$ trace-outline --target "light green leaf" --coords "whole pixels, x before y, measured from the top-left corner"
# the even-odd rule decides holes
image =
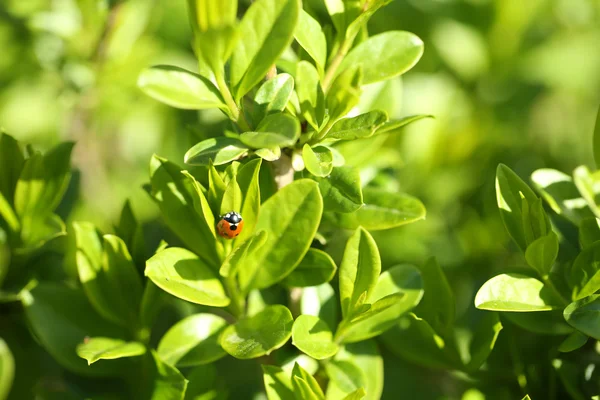
[[[239,137],[240,141],[249,147],[257,149],[264,148],[272,148],[277,146],[284,147],[289,147],[295,144],[300,136],[300,123],[296,118],[288,114],[280,113],[274,113],[266,116],[258,126],[256,131],[246,132],[242,133]]]
[[[141,302],[139,319],[142,327],[150,331],[153,324],[160,313],[165,303],[163,298],[164,294],[151,280],[146,280],[144,291]]]
[[[470,359],[467,365],[467,369],[470,371],[477,371],[489,356],[494,347],[499,334],[503,327],[499,317],[497,313],[486,312],[483,315],[473,335],[469,348]]]
[[[189,367],[213,362],[225,356],[226,354],[219,344],[219,336],[228,324],[223,318],[213,314],[202,313],[192,315],[181,320],[170,328],[162,338],[156,351],[163,361],[174,366],[181,367]]]
[[[596,241],[600,240],[600,219],[593,217],[592,218],[582,219],[579,229],[579,242],[582,249],[589,247]]]
[[[345,116],[359,103],[362,92],[361,87],[363,83],[363,78],[362,67],[359,65],[355,65],[343,72],[334,80],[326,96],[326,106],[329,112],[330,121],[335,121]]]
[[[285,109],[294,89],[294,80],[292,76],[286,73],[282,73],[266,81],[258,90],[254,98],[255,106],[256,107],[253,113],[255,121],[260,122],[265,116],[274,112],[281,112]]]
[[[228,183],[222,199],[219,215],[224,215],[228,213],[228,212],[241,210],[242,206],[242,192],[240,187],[236,179],[231,179]]]
[[[414,115],[410,116],[404,117],[398,120],[394,120],[386,122],[375,130],[374,134],[396,134],[402,131],[402,127],[403,128],[412,123],[423,119],[430,118],[435,118],[431,115]]]
[[[363,196],[360,179],[360,175],[358,170],[351,167],[337,167],[332,170],[329,176],[322,178],[317,177],[312,178],[319,183],[319,188],[323,198],[324,206],[325,211],[344,213],[352,213],[359,209],[363,204]],[[334,166],[335,164],[335,155],[334,157]]]
[[[524,182],[509,168],[503,164],[500,164],[497,169],[496,178],[496,191],[497,203],[500,210],[502,219],[508,232],[520,249],[525,252],[528,244],[523,224],[524,220],[523,213],[528,210],[523,208],[524,204],[533,205],[538,199],[534,192],[530,189],[528,185]]]
[[[339,398],[341,397],[333,396],[334,389],[337,394],[347,395],[365,386],[365,376],[359,367],[353,362],[349,360],[344,360],[340,361],[336,360],[332,360],[324,366],[330,379],[330,383],[327,390],[327,399]]]
[[[291,378],[292,383],[297,400],[325,400],[325,396],[319,384],[313,376],[306,371],[297,363],[295,363],[292,373]]]
[[[558,237],[552,230],[548,235],[538,238],[528,246],[525,253],[525,257],[528,264],[542,276],[546,276],[550,271],[558,255],[559,246]]]
[[[290,311],[285,307],[281,305],[275,305],[267,307],[263,310],[255,315],[238,321],[237,323],[226,328],[221,337],[221,346],[231,355],[239,359],[248,359],[255,358],[268,354],[284,345],[291,338],[292,330],[293,318]]]
[[[600,295],[592,295],[576,301],[568,305],[564,310],[563,314],[566,321],[573,327],[583,333],[597,340],[600,340],[600,324],[598,324],[598,316],[600,309]]]
[[[379,400],[382,396],[384,384],[384,363],[378,348],[378,344],[373,340],[368,340],[344,345],[334,358],[339,361],[346,361],[358,367],[362,373],[366,400]],[[342,390],[334,383],[330,383],[327,392],[327,397],[333,399],[344,398],[347,392]]]
[[[220,275],[224,277],[235,276],[240,268],[244,268],[247,264],[247,260],[251,253],[261,248],[267,240],[267,235],[265,231],[258,231],[231,252],[224,261],[219,271]]]
[[[370,136],[388,120],[388,116],[385,111],[375,110],[350,118],[344,118],[335,123],[329,131],[326,136],[328,139],[351,140],[368,137]]]
[[[401,31],[389,31],[371,37],[361,43],[351,50],[338,69],[342,74],[345,70],[359,66],[363,69],[363,84],[367,84],[392,78],[408,71],[418,62],[422,55],[424,50],[424,45],[421,39],[409,32]]]
[[[267,234],[267,239],[264,245],[258,250],[252,253],[246,268],[240,271],[240,282],[243,292],[247,292],[249,288],[266,288],[283,279],[298,265],[310,247],[320,221],[322,212],[322,200],[316,183],[310,180],[300,179],[286,186],[262,204],[255,229],[257,231],[264,230]]]
[[[521,274],[511,273],[509,274],[500,274],[489,280],[479,289],[475,299],[475,306],[480,309],[495,311],[528,312],[537,311],[544,311],[561,308],[561,306],[541,281]]]
[[[102,376],[118,376],[123,372],[121,363],[106,363],[89,367],[87,363],[76,354],[76,347],[88,337],[104,337],[123,338],[125,333],[122,329],[99,316],[90,305],[81,290],[77,290],[60,284],[46,282],[40,283],[29,292],[24,293],[23,300],[26,318],[37,340],[52,356],[57,362],[70,371],[83,375]]]
[[[136,342],[126,342],[122,340],[102,337],[94,337],[90,338],[86,338],[83,343],[79,344],[76,349],[77,355],[82,358],[88,361],[88,366],[99,360],[110,360],[122,358],[131,357],[142,355],[146,352],[146,348],[142,343]]]
[[[185,109],[197,109],[220,108],[225,109],[226,106],[217,88],[207,79],[199,75],[178,67],[162,65],[145,69],[139,76],[137,84],[140,89],[146,94],[156,100],[176,108]]]
[[[217,249],[214,228],[215,223],[211,213],[206,211],[207,201],[201,191],[197,188],[196,183],[190,176],[181,173],[181,167],[155,155],[151,161],[151,182],[152,188],[151,195],[160,208],[162,216],[166,224],[183,242],[189,248],[200,256],[207,263],[212,266],[217,267],[219,256]]]
[[[315,316],[309,315],[300,315],[294,322],[292,330],[292,344],[311,357],[318,360],[322,360],[331,357],[337,353],[339,346],[333,340],[333,335],[327,323]]]
[[[235,99],[240,99],[261,81],[278,58],[291,43],[298,19],[301,5],[299,0],[259,0],[252,3],[243,18],[239,27],[240,39],[234,51],[231,61],[230,76],[231,84],[234,88]]]
[[[589,207],[596,217],[600,218],[600,208],[596,202],[596,198],[600,189],[600,171],[591,172],[586,166],[581,166],[576,168],[573,174],[574,182],[581,195],[585,200]]]
[[[336,327],[337,321],[337,299],[334,290],[329,283],[327,283],[313,287],[307,287],[302,290],[302,295],[300,302],[301,314],[316,316],[327,323],[330,329],[330,330]]]
[[[588,247],[582,250],[580,254],[575,259],[569,273],[568,281],[572,288],[572,296],[573,300],[578,300],[593,294],[600,288],[600,242],[595,242]]]
[[[359,225],[369,230],[377,230],[388,229],[415,222],[425,218],[426,212],[424,205],[415,197],[402,193],[391,193],[382,189],[366,188],[363,191],[364,206],[352,213],[340,213],[330,214],[333,218],[333,222],[338,226],[345,229],[356,229]]]
[[[342,314],[345,318],[354,313],[354,306],[364,291],[369,296],[373,290],[377,282],[381,269],[381,262],[377,245],[372,237],[367,231],[359,227],[347,242],[339,273],[339,285]]]
[[[307,170],[312,174],[318,177],[325,177],[329,175],[333,168],[333,155],[329,148],[322,146],[316,146],[312,148],[306,143],[303,148],[303,159]]]
[[[3,197],[11,208],[12,208],[17,183],[25,162],[23,154],[17,141],[11,136],[3,132],[0,132],[0,171],[3,171],[0,174],[0,197]]]
[[[420,272],[416,267],[406,264],[402,264],[391,268],[382,273],[379,277],[376,285],[367,301],[373,305],[372,309],[366,312],[367,315],[363,317],[358,321],[352,323],[342,338],[345,343],[351,343],[365,340],[379,335],[396,324],[401,316],[415,307],[421,300],[423,296],[423,284]],[[383,303],[378,306],[375,305],[380,301],[394,294],[400,294],[404,295],[397,302],[393,302],[391,306],[377,312],[376,311]]]
[[[316,249],[310,248],[298,266],[283,280],[283,284],[290,287],[300,287],[317,286],[323,283],[328,282],[332,279],[335,274],[337,267],[332,258],[326,252]]]
[[[241,158],[245,156],[248,152],[248,148],[241,142],[237,139],[221,136],[219,137],[207,139],[198,143],[188,150],[184,157],[184,162],[189,165],[201,165],[206,166],[212,161],[213,165],[222,165]]]
[[[134,373],[133,382],[146,383],[136,387],[137,394],[143,399],[178,400],[183,400],[185,395],[188,382],[178,370],[170,365],[162,361],[158,355],[152,350],[146,354],[143,365],[130,373]]]
[[[271,365],[262,365],[264,384],[268,400],[296,400],[289,375],[280,367]]]
[[[550,169],[538,169],[531,175],[531,179],[535,188],[555,213],[562,215],[577,225],[584,219],[593,217],[593,214],[587,206],[586,202],[582,197],[570,176],[556,170]]]
[[[7,400],[13,381],[15,373],[15,367],[14,358],[7,345],[5,341],[0,338],[0,400]],[[2,139],[0,136],[0,141]]]
[[[323,90],[320,83],[319,75],[315,67],[310,63],[306,61],[301,61],[297,63],[296,72],[296,85],[295,89],[298,97],[301,113],[305,120],[315,129],[319,129],[323,121],[325,110],[325,99]]]
[[[343,400],[359,400],[363,399],[366,395],[367,394],[365,390],[366,389],[360,388],[358,389],[344,397]]]
[[[321,27],[320,23],[304,10],[301,10],[299,18],[294,34],[295,39],[314,60],[321,76],[323,74],[327,53],[327,44],[325,36]]]
[[[219,307],[229,306],[230,300],[225,294],[224,288],[209,266],[190,251],[182,248],[168,248],[152,256],[147,262],[145,273],[158,287],[175,296],[193,303]]]
[[[261,158],[267,161],[275,161],[281,158],[281,148],[277,146],[275,147],[270,149],[268,148],[264,148],[255,150],[255,154]]]
[[[8,201],[0,191],[0,227],[4,226],[3,222],[6,222],[6,229],[10,232],[17,234],[20,229],[20,223],[18,218],[15,212]]]
[[[455,317],[455,302],[453,292],[443,271],[436,259],[433,257],[427,260],[421,268],[421,272],[423,279],[425,292],[423,298],[415,311],[416,314],[427,321],[437,333],[444,337],[450,334],[453,328]]]
[[[578,331],[576,331],[571,334],[562,342],[558,348],[559,351],[565,353],[574,351],[580,348],[585,345],[588,341],[589,337],[586,335]]]
[[[255,228],[261,203],[261,197],[259,183],[259,175],[262,163],[261,159],[255,159],[247,163],[240,168],[236,177],[238,183],[242,192],[243,196],[242,204],[240,212],[244,220],[244,229],[234,241],[234,247],[249,238],[255,232]]]

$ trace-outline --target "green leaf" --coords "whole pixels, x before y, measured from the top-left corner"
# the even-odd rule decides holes
[[[377,245],[372,237],[367,231],[359,227],[347,242],[339,272],[339,285],[342,314],[345,318],[353,314],[355,305],[361,295],[366,292],[367,298],[374,289],[381,270],[381,261]]]
[[[144,345],[138,342],[126,342],[122,340],[102,337],[94,337],[90,338],[86,338],[83,343],[79,344],[76,349],[77,355],[82,358],[88,361],[88,366],[99,360],[110,360],[122,358],[131,357],[142,355],[147,351]]]
[[[403,264],[391,268],[382,273],[379,277],[376,285],[367,301],[373,305],[372,307],[361,320],[352,323],[343,337],[344,343],[351,343],[365,340],[379,335],[394,326],[402,315],[414,308],[421,301],[424,292],[421,274],[415,266]],[[387,307],[376,312],[383,304],[376,306],[382,299],[394,300],[388,297],[399,294],[403,295]]]
[[[323,121],[325,110],[325,98],[323,90],[321,86],[318,72],[312,64],[306,61],[301,61],[297,63],[296,72],[295,89],[298,97],[301,113],[305,120],[315,129],[319,129]]]
[[[272,148],[277,146],[284,147],[289,147],[294,145],[300,136],[300,123],[296,118],[288,114],[280,113],[274,113],[266,116],[259,125],[256,131],[246,132],[242,133],[239,137],[240,141],[249,147],[257,149],[266,148]]]
[[[11,136],[3,132],[0,132],[0,172],[0,196],[4,198],[7,201],[8,205],[12,207],[17,183],[25,162],[23,154],[17,141]]]
[[[600,242],[595,242],[588,247],[582,250],[574,261],[569,273],[568,281],[571,286],[573,291],[572,296],[573,300],[578,300],[593,294],[600,288]]]
[[[18,218],[15,212],[8,201],[0,191],[0,229],[4,225],[3,222],[6,222],[6,227],[7,231],[17,234],[20,229],[20,223]]]
[[[600,309],[600,295],[592,295],[576,301],[568,305],[564,310],[563,314],[566,321],[573,327],[583,333],[597,340],[600,340],[600,324],[598,324],[598,316]]]
[[[266,306],[266,308],[253,316],[241,320],[225,329],[220,339],[222,348],[233,356],[239,359],[248,359],[255,358],[268,354],[284,345],[291,338],[293,319],[291,312],[285,307],[281,305]]]
[[[418,316],[426,320],[433,328],[438,333],[445,337],[449,335],[453,328],[455,317],[455,300],[452,290],[442,269],[436,259],[433,257],[427,260],[421,268],[421,272],[423,279],[425,292],[423,298],[415,311]]]
[[[207,264],[217,266],[219,258],[214,230],[215,221],[211,213],[206,210],[207,200],[199,189],[196,182],[187,175],[182,174],[179,166],[155,155],[151,162],[151,180],[152,190],[151,195],[160,208],[162,216],[166,224],[183,242],[189,248],[200,256]]]
[[[589,337],[586,335],[578,331],[576,331],[571,334],[562,342],[558,348],[559,351],[565,353],[574,351],[580,348],[585,345],[588,341]]]
[[[525,253],[525,257],[528,264],[542,276],[548,275],[558,255],[559,246],[558,237],[552,230],[548,235],[538,238],[528,246]]]
[[[596,217],[600,218],[600,208],[596,202],[596,198],[599,190],[600,175],[600,171],[592,172],[585,166],[581,166],[576,168],[573,174],[575,184],[581,195],[585,200],[589,207]]]
[[[579,229],[579,242],[582,249],[589,247],[595,242],[600,240],[600,219],[593,217],[592,218],[582,219]]]
[[[7,345],[5,341],[0,338],[0,400],[4,400],[8,399],[9,392],[10,392],[14,377],[15,373],[15,365],[14,358]],[[2,139],[0,136],[0,142]]]
[[[270,365],[262,365],[264,384],[268,400],[296,400],[293,390],[290,378],[286,372],[281,367]]]
[[[254,98],[256,105],[253,113],[255,121],[260,122],[265,116],[274,112],[282,112],[286,107],[294,89],[294,80],[292,76],[286,73],[282,73],[267,81],[260,86]]]
[[[334,80],[326,96],[326,107],[329,111],[330,121],[333,122],[346,115],[359,103],[362,92],[360,87],[364,83],[361,65],[355,65],[342,73]]]
[[[321,76],[323,74],[327,53],[327,44],[325,36],[321,27],[320,23],[304,10],[302,10],[294,33],[294,38],[311,57],[315,62]]]
[[[337,320],[337,299],[335,295],[335,291],[329,283],[326,283],[321,285],[313,287],[307,287],[302,290],[302,296],[300,300],[301,314],[311,315],[316,316],[327,323],[330,329],[336,328]]]
[[[213,165],[221,165],[243,158],[249,151],[245,145],[237,139],[221,136],[219,137],[207,139],[198,143],[188,150],[184,157],[184,162],[189,165],[201,165],[206,166],[212,161]]]
[[[235,248],[227,257],[224,261],[219,271],[220,275],[224,277],[235,276],[240,268],[244,268],[247,264],[247,260],[251,253],[258,250],[262,246],[263,246],[267,239],[267,234],[263,231],[259,231],[252,235],[238,247]]]
[[[325,368],[330,379],[330,386],[327,390],[327,398],[332,399],[333,397],[330,391],[335,390],[343,395],[349,394],[360,388],[365,386],[365,378],[363,373],[355,363],[348,360],[339,361],[337,360],[332,360],[325,365]]]
[[[385,111],[375,110],[350,118],[344,118],[335,123],[329,131],[326,136],[328,139],[351,140],[368,137],[372,135],[375,131],[388,121],[388,116]]]
[[[189,382],[185,394],[185,400],[226,400],[228,392],[225,380],[221,374],[219,374],[214,364],[208,364],[195,367],[192,371],[185,375]]]
[[[308,250],[316,232],[321,218],[322,210],[322,201],[317,184],[313,181],[305,179],[300,179],[286,186],[262,204],[255,229],[257,231],[263,230],[268,234],[265,244],[252,254],[245,269],[240,270],[240,283],[244,294],[250,288],[266,288],[284,279],[300,262]]]
[[[327,323],[315,316],[309,315],[300,315],[294,322],[292,330],[292,344],[311,357],[316,359],[321,360],[334,356],[340,348],[333,340],[333,335]]]
[[[329,176],[322,178],[317,177],[312,178],[319,183],[319,188],[323,198],[324,206],[325,211],[344,213],[351,213],[357,211],[363,204],[363,195],[361,187],[360,175],[358,170],[351,167],[335,167],[331,172]]]
[[[343,400],[359,400],[363,399],[366,395],[367,394],[365,390],[362,388],[360,388],[358,389],[344,397]]]
[[[259,211],[261,204],[261,197],[259,183],[259,176],[262,163],[261,159],[257,159],[249,162],[240,168],[236,178],[242,192],[243,196],[242,204],[240,212],[244,220],[244,229],[234,241],[235,246],[248,238],[254,233]]]
[[[280,159],[281,157],[281,148],[279,147],[275,147],[270,149],[266,148],[259,149],[255,150],[255,154],[261,158],[267,161],[275,161]]]
[[[182,248],[168,248],[156,254],[147,261],[145,273],[158,287],[175,296],[193,303],[219,307],[229,306],[230,300],[226,295],[221,283],[208,265],[190,251]]]
[[[236,179],[231,179],[228,183],[221,202],[220,211],[219,215],[224,215],[228,213],[228,212],[241,210],[242,206],[242,192],[240,187]]]
[[[363,377],[363,383],[366,400],[379,400],[382,396],[384,384],[384,363],[378,349],[378,344],[373,340],[369,340],[345,345],[336,356],[335,359],[339,361],[346,361],[358,366],[362,373]],[[328,387],[327,394],[329,398],[342,398],[347,392],[343,391],[333,383]]]
[[[340,213],[332,214],[333,222],[338,226],[345,229],[356,229],[359,225],[370,231],[388,229],[415,222],[425,218],[426,212],[424,205],[415,197],[402,193],[392,193],[381,189],[365,188],[363,192],[364,205],[359,209],[352,213]]]
[[[403,128],[412,123],[423,119],[430,118],[435,118],[431,115],[414,115],[410,116],[404,117],[398,120],[394,120],[386,122],[375,130],[374,134],[396,134],[402,131],[402,127]]]
[[[527,312],[538,311],[544,311],[561,308],[560,304],[556,300],[549,289],[540,281],[522,274],[511,273],[509,274],[500,274],[489,280],[479,289],[475,299],[475,306],[480,309],[495,311]]]
[[[240,99],[261,81],[278,58],[291,43],[298,19],[301,5],[299,0],[259,0],[252,3],[243,18],[239,27],[240,39],[234,52],[231,61],[230,78],[236,99]]]
[[[303,287],[316,286],[331,280],[335,274],[337,267],[332,258],[326,252],[316,249],[310,248],[298,266],[283,280],[283,284],[289,287]]]
[[[163,297],[163,292],[150,280],[146,280],[144,291],[141,302],[139,319],[142,327],[147,329],[149,331],[156,319],[160,313],[162,308],[165,304]]]
[[[593,149],[594,157],[596,164],[597,168],[600,168],[600,108],[599,108],[596,119],[593,137]]]
[[[219,343],[219,336],[228,324],[223,318],[213,314],[203,313],[192,315],[181,320],[170,328],[162,338],[156,351],[163,361],[174,366],[181,367],[190,367],[198,365],[210,363],[219,359],[226,355],[225,351],[221,347]]]
[[[410,32],[400,31],[389,31],[371,37],[353,48],[345,58],[338,70],[342,73],[346,70],[360,66],[363,71],[363,84],[367,84],[392,78],[402,74],[409,70],[418,62],[422,55],[424,50],[424,45],[420,38]]]
[[[24,242],[33,243],[46,235],[39,232],[47,230],[46,221],[59,204],[68,186],[71,176],[70,158],[74,143],[66,142],[58,145],[43,155],[37,152],[26,161],[16,186],[14,202],[17,215],[21,218],[21,235]]]
[[[122,210],[118,226],[115,229],[116,234],[123,239],[130,253],[132,258],[136,265],[142,265],[146,259],[145,241],[142,227],[136,218],[131,207],[129,200],[127,200]]]
[[[470,371],[477,371],[485,361],[486,361],[494,347],[499,334],[503,327],[499,317],[497,313],[493,313],[485,312],[483,315],[473,335],[469,348],[470,359],[467,368]]]
[[[96,365],[90,368],[87,363],[76,354],[76,347],[88,337],[108,337],[121,338],[125,335],[123,330],[110,322],[102,319],[89,304],[82,291],[58,284],[46,282],[40,283],[29,292],[24,293],[23,300],[26,318],[37,340],[52,356],[57,362],[70,371],[84,375],[118,376],[122,371],[121,364],[110,364]]]
[[[142,383],[136,387],[136,397],[143,399],[178,400],[183,400],[185,395],[188,382],[178,370],[170,365],[162,361],[154,351],[150,351],[145,356],[143,365],[134,371],[133,381]]]
[[[496,194],[498,206],[500,210],[502,219],[508,232],[520,249],[524,252],[528,245],[523,224],[524,219],[523,216],[524,211],[523,205],[528,203],[530,205],[537,201],[537,197],[527,184],[520,179],[511,169],[501,163],[497,168],[496,179]],[[522,203],[524,199],[527,203]]]
[[[560,379],[561,383],[569,398],[573,400],[585,400],[589,397],[583,393],[581,388],[578,383],[584,373],[582,366],[577,363],[569,361],[565,359],[552,359],[552,365],[556,371],[556,373]]]
[[[292,383],[297,400],[325,400],[325,396],[323,392],[315,378],[301,367],[298,363],[295,363],[292,373],[291,378]]]
[[[305,144],[302,153],[305,166],[310,173],[318,177],[326,177],[333,171],[333,156],[331,150],[324,146],[316,146],[312,148],[307,144]]]
[[[563,316],[562,310],[553,310],[555,311],[521,313],[509,312],[504,312],[501,314],[502,318],[507,320],[525,330],[535,333],[545,335],[566,335],[570,334],[574,331],[572,327],[567,324]]]
[[[559,171],[551,169],[538,169],[531,175],[531,179],[535,188],[552,209],[556,213],[564,216],[575,224],[579,225],[582,220],[593,216],[585,201],[581,196],[571,177]]]
[[[226,109],[226,106],[218,90],[212,82],[205,78],[199,75],[178,67],[162,65],[148,68],[141,73],[138,79],[137,85],[145,94],[161,102],[176,108],[185,109],[200,109],[217,108]]]

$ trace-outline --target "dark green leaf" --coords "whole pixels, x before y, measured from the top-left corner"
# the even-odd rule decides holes
[[[600,312],[600,295],[592,295],[576,301],[568,305],[563,312],[565,320],[573,327],[583,333],[597,340],[600,340],[600,325],[598,322],[598,316]]]
[[[381,261],[377,245],[372,237],[367,231],[359,227],[347,242],[339,272],[339,285],[342,314],[345,318],[353,314],[355,305],[364,292],[368,297],[373,290],[377,282],[381,269]]]
[[[475,299],[475,306],[480,309],[495,311],[530,312],[535,311],[545,311],[562,308],[550,290],[540,281],[522,274],[511,273],[509,274],[500,274],[489,280],[479,289]]]
[[[143,230],[141,225],[136,218],[131,207],[129,200],[127,200],[122,210],[120,218],[119,224],[115,229],[116,234],[123,239],[136,265],[140,265],[144,263],[146,258],[145,240],[143,234]]]
[[[255,149],[270,148],[278,146],[285,147],[289,147],[295,144],[300,135],[300,123],[296,118],[288,114],[278,113],[274,113],[266,116],[259,125],[256,131],[246,132],[242,133],[239,138],[241,142],[250,147]]]
[[[185,400],[227,400],[228,391],[225,380],[221,374],[219,374],[214,364],[204,364],[196,367],[185,376],[189,381],[185,394]]]
[[[579,242],[582,249],[589,247],[595,242],[600,240],[600,220],[594,217],[590,218],[584,219],[581,222],[579,229]]]
[[[576,350],[580,348],[586,344],[589,338],[588,336],[578,331],[575,331],[570,335],[562,342],[558,348],[559,352],[571,352]]]
[[[362,93],[361,88],[363,81],[362,69],[360,65],[355,65],[343,72],[334,80],[326,96],[326,106],[329,111],[330,121],[333,122],[346,115],[358,104]]]
[[[310,248],[298,266],[283,280],[283,284],[290,287],[301,287],[316,286],[331,280],[335,274],[337,267],[332,258],[326,252],[316,249]]]
[[[322,178],[317,177],[313,178],[319,183],[319,188],[323,198],[324,206],[325,211],[344,213],[351,213],[359,209],[363,204],[363,195],[361,187],[359,170],[351,167],[335,167],[331,172],[329,176]],[[335,156],[334,158],[334,166],[335,164]]]
[[[25,162],[23,154],[17,141],[11,136],[3,132],[0,132],[0,172],[0,194],[12,208],[17,183]]]
[[[174,366],[183,367],[188,367],[210,363],[219,359],[226,355],[225,351],[221,347],[219,343],[219,336],[228,324],[223,318],[213,314],[195,314],[183,319],[169,329],[162,338],[156,351],[163,361]]]
[[[259,0],[252,3],[241,22],[239,29],[240,39],[235,50],[231,61],[230,78],[236,99],[240,99],[261,81],[278,58],[291,43],[301,7],[300,0]]]
[[[542,276],[548,275],[558,255],[559,246],[558,237],[552,230],[548,235],[540,237],[531,243],[526,249],[525,256],[528,264]]]
[[[140,307],[140,320],[141,326],[149,331],[164,305],[163,296],[163,292],[150,280],[146,280],[144,291]]]
[[[0,400],[7,400],[13,381],[15,373],[15,365],[13,356],[5,341],[0,338]]]
[[[286,372],[279,367],[271,365],[262,365],[264,384],[268,400],[296,400],[292,387],[292,384],[290,378]]]
[[[573,300],[578,300],[593,294],[600,288],[600,242],[595,242],[588,247],[582,250],[573,263],[569,272],[568,280],[573,290]]]
[[[306,61],[301,61],[297,63],[296,72],[296,85],[295,89],[297,94],[302,116],[315,129],[319,129],[323,121],[325,109],[325,97],[320,82],[318,72],[312,64]]]
[[[501,317],[527,331],[545,335],[564,335],[571,334],[574,330],[566,322],[563,316],[562,310],[554,310],[556,311],[534,312],[521,313],[517,312],[505,312],[501,313]]]
[[[237,139],[220,136],[221,137],[207,139],[198,143],[188,150],[184,157],[184,162],[189,165],[201,165],[206,166],[212,161],[213,165],[222,165],[241,158],[245,156],[248,152],[248,148],[241,142]]]
[[[315,316],[309,315],[300,315],[294,322],[292,330],[292,343],[299,349],[308,355],[318,360],[322,360],[331,357],[337,353],[339,346],[333,340],[333,335],[327,323]]]
[[[255,315],[238,321],[237,323],[226,328],[221,337],[221,346],[231,355],[240,359],[248,359],[255,358],[268,354],[284,345],[291,338],[292,330],[293,318],[290,311],[285,307],[281,305],[275,305],[267,307],[263,310]]]
[[[291,75],[283,73],[278,75],[273,78],[266,81],[258,90],[253,101],[256,103],[256,108],[253,113],[255,121],[259,122],[267,115],[274,112],[282,112],[285,108],[293,92],[294,86],[294,80]]]
[[[428,118],[433,118],[433,115],[414,115],[410,116],[404,117],[398,120],[393,120],[385,123],[380,127],[376,129],[375,134],[395,134],[401,132],[402,128],[417,121]]]
[[[334,124],[327,134],[327,138],[343,140],[352,140],[371,136],[375,131],[388,121],[388,116],[385,111],[375,110],[350,118],[345,118],[340,120]]]
[[[88,366],[99,360],[110,360],[129,357],[133,357],[142,355],[147,351],[144,345],[138,342],[126,342],[122,340],[102,337],[94,337],[84,339],[84,342],[77,346],[76,351],[78,356],[88,361]]]
[[[363,71],[363,84],[367,84],[384,80],[389,79],[402,74],[411,69],[419,60],[423,54],[424,46],[423,42],[415,35],[409,32],[401,31],[390,31],[370,37],[351,50],[340,66],[338,71],[342,72],[348,69],[360,66]]]
[[[392,228],[411,223],[425,218],[426,212],[424,205],[416,198],[406,194],[400,193],[391,193],[381,189],[365,188],[363,192],[364,205],[354,213],[337,213],[333,215],[334,223],[341,228],[350,229],[356,229],[359,225],[369,230],[379,230]]]
[[[145,69],[139,76],[137,84],[142,91],[149,96],[161,102],[177,108],[188,109],[227,108],[218,90],[208,79],[179,67],[162,65]]]
[[[593,146],[594,158],[596,163],[596,167],[600,169],[600,109],[599,109],[597,114],[594,132],[593,139]]]
[[[486,312],[481,319],[473,335],[473,338],[469,347],[470,359],[466,369],[476,372],[487,359],[494,347],[499,334],[503,327],[499,317],[497,313]]]
[[[438,333],[445,337],[449,334],[452,329],[455,317],[455,302],[452,290],[442,269],[436,259],[431,257],[422,265],[421,272],[423,278],[425,293],[422,300],[415,311],[418,316],[426,320],[433,328]]]
[[[567,360],[555,359],[552,361],[552,365],[555,369],[566,392],[571,400],[585,400],[589,397],[583,394],[578,382],[584,372],[580,365]]]
[[[333,156],[331,150],[324,146],[316,146],[311,148],[308,144],[304,144],[302,153],[305,166],[310,173],[318,177],[325,177],[329,175],[333,168]]]
[[[298,363],[295,363],[292,373],[291,378],[292,383],[297,400],[325,400],[325,396],[323,392],[315,378],[301,367]]]
[[[360,388],[365,386],[365,376],[358,366],[353,362],[349,360],[338,361],[336,360],[332,360],[325,365],[330,381],[327,391],[327,398],[333,398],[331,392],[334,391],[343,395],[349,394]]]
[[[188,382],[177,369],[162,361],[154,351],[151,351],[146,354],[142,368],[135,371],[139,376],[134,382],[138,383],[136,390],[141,399],[179,400],[183,400],[186,390]]]
[[[148,260],[145,273],[158,287],[175,296],[193,303],[225,308],[230,302],[221,283],[208,265],[207,265],[193,253],[183,248],[169,248],[158,253]]]
[[[283,279],[298,265],[306,253],[313,239],[320,221],[322,212],[322,200],[316,183],[310,180],[300,179],[286,186],[262,204],[255,229],[257,231],[264,230],[267,234],[267,240],[261,248],[253,253],[246,267],[240,271],[240,283],[244,293],[249,288],[266,288]]]

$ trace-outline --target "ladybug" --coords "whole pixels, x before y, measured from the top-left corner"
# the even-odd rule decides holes
[[[230,211],[223,216],[217,224],[217,231],[220,236],[228,239],[232,239],[238,236],[243,229],[244,223],[242,216],[238,213],[234,211]]]

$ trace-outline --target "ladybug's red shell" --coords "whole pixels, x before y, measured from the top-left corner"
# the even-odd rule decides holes
[[[217,232],[220,236],[228,239],[232,239],[238,236],[242,230],[244,225],[244,221],[239,213],[232,211],[223,216],[217,224]]]

